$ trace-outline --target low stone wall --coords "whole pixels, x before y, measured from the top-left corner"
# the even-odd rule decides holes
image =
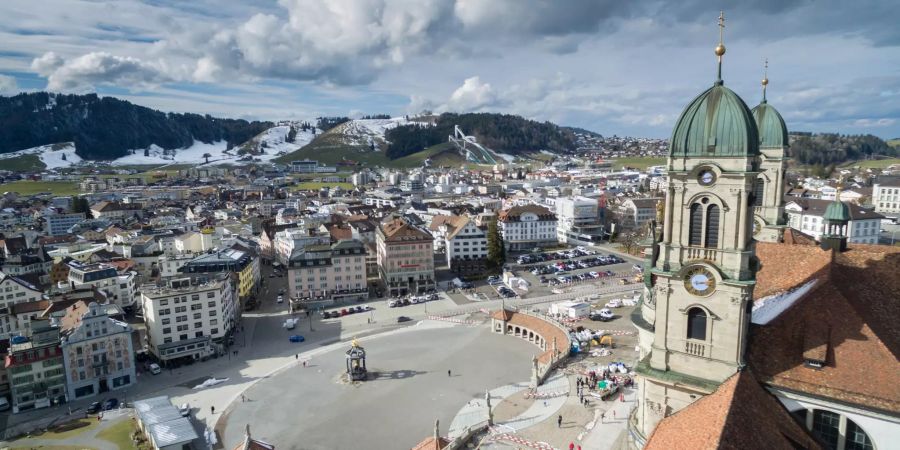
[[[569,334],[569,330],[566,325],[548,316],[522,310],[515,311],[503,310],[492,314],[492,331],[524,338],[541,348],[543,352],[537,358],[537,373],[533,375],[535,384],[541,384],[554,369],[568,358],[572,343]]]

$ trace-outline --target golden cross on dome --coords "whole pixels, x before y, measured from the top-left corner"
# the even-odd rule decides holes
[[[724,32],[725,22],[724,11],[720,11],[720,15],[718,19],[718,25],[720,29],[720,38],[718,46],[714,49],[718,59],[718,63],[717,84],[721,84],[722,80],[721,71],[722,61],[722,57],[725,53],[726,49],[724,45]]]

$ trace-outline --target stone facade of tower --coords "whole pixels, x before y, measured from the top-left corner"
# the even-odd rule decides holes
[[[785,183],[786,161],[786,150],[788,146],[788,135],[785,123],[778,111],[768,104],[764,96],[762,102],[752,110],[758,128],[760,141],[760,173],[754,187],[752,202],[754,210],[754,220],[753,227],[755,240],[775,243],[782,234],[786,224],[783,200]],[[763,79],[764,87],[769,80]]]
[[[683,112],[673,134],[668,164],[669,186],[666,196],[663,224],[652,233],[644,295],[638,327],[641,358],[637,368],[640,401],[630,424],[638,446],[649,436],[661,419],[678,411],[704,395],[713,392],[720,383],[743,367],[756,267],[753,246],[753,194],[760,171],[759,137],[753,114],[741,98],[719,82],[693,100]]]

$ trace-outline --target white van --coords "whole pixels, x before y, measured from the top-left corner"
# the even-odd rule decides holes
[[[149,367],[150,371],[151,374],[156,375],[161,373],[162,372],[161,368],[158,364],[154,363],[151,363]]]

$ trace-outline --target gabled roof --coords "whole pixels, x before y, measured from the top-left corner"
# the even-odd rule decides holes
[[[674,414],[663,419],[657,426],[645,445],[644,450],[745,449],[783,449],[787,448],[814,449],[821,448],[807,432],[799,426],[776,398],[762,387],[749,369],[734,374],[718,387],[715,392],[700,399]]]
[[[790,197],[785,199],[786,207],[792,203],[795,204],[806,214],[818,216],[824,216],[828,213],[828,208],[834,204],[841,205],[841,208],[846,210],[849,215],[849,220],[858,220],[881,219],[885,217],[871,209],[866,209],[861,206],[827,200],[804,198]]]

